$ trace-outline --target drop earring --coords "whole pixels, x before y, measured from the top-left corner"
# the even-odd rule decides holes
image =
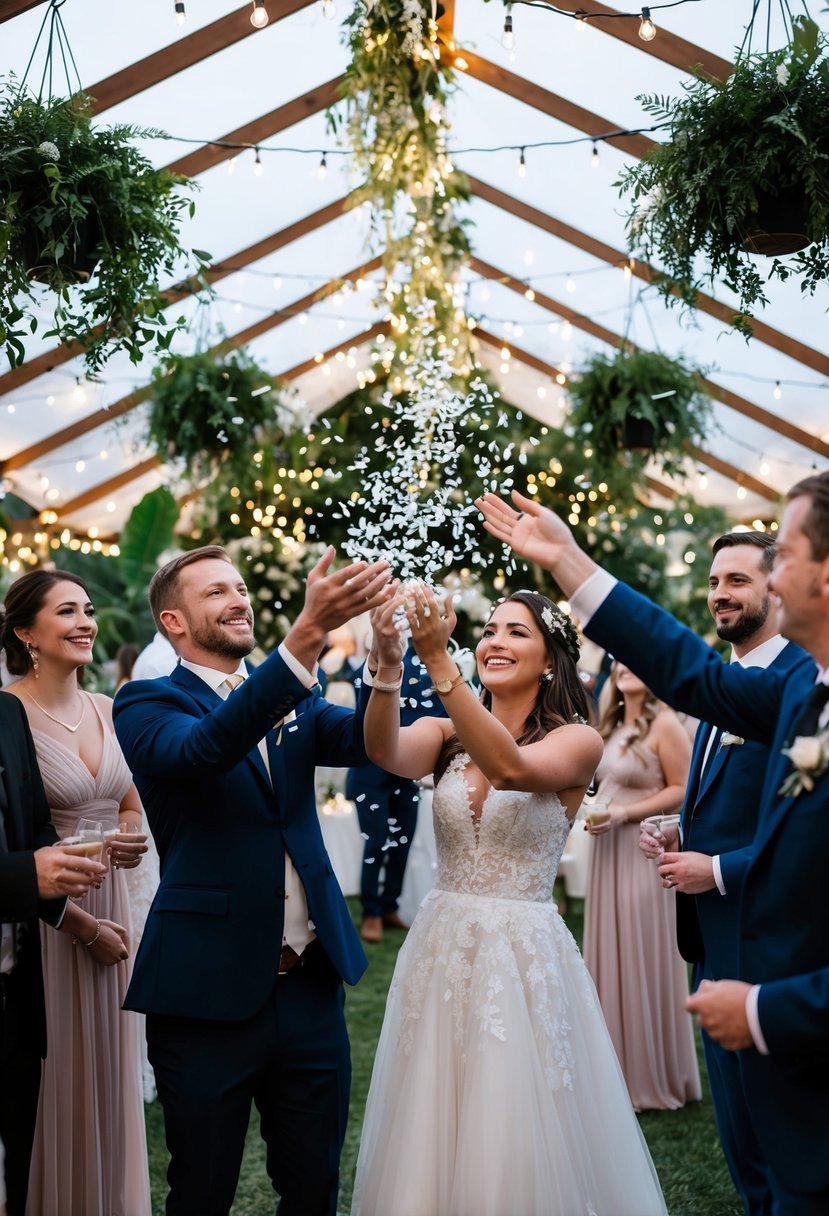
[[[30,641],[25,644],[29,659],[33,667],[35,680],[39,678],[38,668],[39,664],[37,649]]]
[[[551,683],[554,679],[554,673],[550,670],[546,670],[540,677],[540,682],[545,683]]]

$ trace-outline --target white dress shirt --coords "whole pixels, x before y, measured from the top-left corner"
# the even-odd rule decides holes
[[[283,931],[283,945],[290,947],[300,955],[316,936],[308,915],[307,898],[301,880],[289,854],[285,850],[285,913]],[[227,683],[228,673],[181,659],[181,665],[194,673],[225,701],[232,690]],[[309,689],[318,682],[314,678],[281,643],[279,653],[293,674]],[[271,776],[266,741],[264,737],[257,744],[269,777]],[[242,659],[235,674],[244,680],[250,675]],[[292,711],[272,729],[278,730],[286,723],[296,718]]]

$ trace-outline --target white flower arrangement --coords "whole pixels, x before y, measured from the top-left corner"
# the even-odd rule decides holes
[[[720,747],[724,747],[740,745],[744,744],[745,739],[735,734],[724,732],[720,741]]]
[[[805,790],[810,793],[814,788],[816,781],[829,770],[829,728],[814,736],[797,736],[789,748],[782,749],[782,754],[789,758],[795,769],[785,780],[778,791],[780,797],[796,797]]]

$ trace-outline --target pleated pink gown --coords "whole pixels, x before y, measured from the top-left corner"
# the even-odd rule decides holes
[[[675,931],[675,894],[662,888],[654,863],[647,860],[638,848],[640,829],[634,822],[593,838],[585,903],[584,960],[594,980],[607,1024],[635,1109],[676,1109],[702,1096],[691,1018],[683,1007],[689,991],[686,965],[677,951]],[[606,740],[604,756],[597,772],[600,783],[599,799],[621,807],[656,793],[666,785],[658,758],[646,743],[639,745],[643,758],[622,745],[631,728],[621,726]]]
[[[138,1015],[121,1011],[133,960],[107,967],[97,964],[83,945],[73,946],[70,935],[41,925],[49,1055],[44,1063],[26,1216],[149,1216],[151,1210],[144,1115],[139,1073]],[[114,735],[103,720],[104,744],[100,770],[95,778],[77,756],[47,734],[33,730],[39,765],[59,837],[70,835],[81,816],[102,821],[104,828],[117,827],[120,803],[132,779]],[[100,889],[90,891],[81,903],[91,915],[131,927],[124,871],[109,871]]]

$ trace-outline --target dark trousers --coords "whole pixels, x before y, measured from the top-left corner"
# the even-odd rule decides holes
[[[8,1216],[24,1216],[41,1075],[41,1061],[39,1052],[32,1042],[31,1026],[32,1022],[31,991],[27,976],[19,968],[7,975],[0,975],[0,1137],[5,1147],[5,1176]]]
[[[276,1209],[279,1216],[335,1216],[339,1179],[339,1159],[345,1133],[351,1078],[349,1044],[345,1025],[343,987],[317,941],[308,946],[306,966],[298,967],[277,979],[274,992],[259,1013],[240,1023],[147,1015],[148,1052],[164,1113],[166,1139],[171,1158],[167,1176],[170,1188],[166,1208],[167,1216],[227,1216],[235,1195],[252,1102],[259,1112],[268,1173],[281,1199]]]
[[[417,822],[419,788],[415,782],[391,776],[384,785],[360,785],[360,769],[355,769],[350,772],[346,792],[348,797],[355,801],[361,831],[365,839],[361,880],[361,898],[364,916],[383,916],[396,911],[402,888],[407,859]]]
[[[724,1156],[734,1184],[742,1200],[745,1216],[770,1216],[773,1211],[770,1171],[754,1131],[742,1081],[738,1055],[723,1048],[703,1030],[702,1040],[717,1125]],[[693,987],[695,991],[703,978],[714,979],[709,969],[704,964],[695,966]]]

